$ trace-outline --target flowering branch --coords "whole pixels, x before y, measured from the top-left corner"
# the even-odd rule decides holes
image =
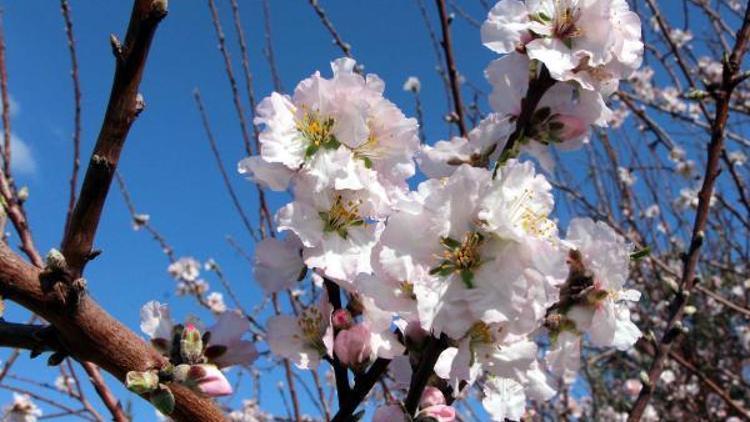
[[[410,386],[404,405],[408,415],[415,415],[424,391],[428,381],[433,374],[434,368],[440,354],[444,351],[447,346],[447,338],[444,334],[439,339],[432,336],[428,338],[427,343],[420,359],[419,364],[411,379]]]

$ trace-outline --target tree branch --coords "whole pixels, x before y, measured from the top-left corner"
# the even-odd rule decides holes
[[[454,106],[454,111],[456,115],[456,122],[459,128],[462,137],[466,137],[468,133],[465,121],[464,112],[458,73],[453,52],[449,21],[446,9],[445,0],[436,0],[440,18],[443,39],[441,43],[445,53],[446,66],[449,78]]]
[[[104,205],[129,129],[143,107],[143,101],[138,91],[143,74],[149,49],[159,22],[166,16],[166,0],[135,0],[124,44],[123,46],[112,36],[113,51],[116,57],[116,68],[108,105],[102,126],[88,166],[79,197],[71,217],[69,226],[62,241],[62,251],[74,276],[80,276],[90,256],[94,239]]]
[[[0,244],[0,295],[19,304],[48,321],[55,329],[62,348],[78,361],[90,361],[110,373],[123,383],[128,371],[142,371],[163,367],[167,360],[134,333],[110,315],[88,296],[82,296],[75,313],[71,313],[68,308],[42,290],[40,279],[41,270],[28,264],[4,244]],[[184,387],[174,384],[170,386],[175,396],[176,402],[175,412],[169,416],[178,421],[225,421],[221,411],[208,399],[201,397]]]
[[[81,126],[81,90],[80,85],[75,41],[74,37],[70,7],[68,0],[61,0],[61,9],[65,24],[67,41],[71,60],[71,76],[73,85],[75,109],[74,118],[73,151],[73,162],[70,180],[70,188],[68,209],[66,217],[65,228],[64,232],[67,232],[70,221],[75,204],[77,189],[77,183],[80,164],[80,148]]]
[[[649,371],[649,383],[644,385],[630,413],[628,422],[638,422],[652,396],[663,369],[664,361],[669,354],[682,318],[689,294],[695,283],[695,272],[700,256],[699,252],[705,236],[704,231],[709,216],[710,202],[716,180],[720,171],[720,160],[724,145],[724,133],[729,114],[729,105],[735,85],[734,78],[739,73],[750,36],[750,7],[746,6],[744,21],[737,35],[735,45],[731,54],[724,62],[721,88],[717,100],[715,116],[711,124],[711,139],[708,147],[706,171],[702,187],[698,195],[699,200],[694,223],[690,245],[683,262],[683,268],[679,291],[670,305],[670,315],[663,335],[656,349],[656,353]]]

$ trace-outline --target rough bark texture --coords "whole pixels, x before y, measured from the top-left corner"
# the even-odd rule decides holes
[[[141,371],[160,367],[165,361],[163,357],[134,333],[107,313],[92,299],[87,296],[82,298],[77,309],[71,313],[70,309],[58,301],[56,296],[44,293],[40,279],[40,270],[25,262],[5,245],[0,243],[0,295],[18,303],[51,323],[58,330],[60,342],[69,354],[79,361],[90,361],[123,381],[127,372],[133,370]],[[171,386],[176,399],[176,409],[172,417],[181,421],[224,421],[222,414],[209,399],[203,398],[180,386]]]

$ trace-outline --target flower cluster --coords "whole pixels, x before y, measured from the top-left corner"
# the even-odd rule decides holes
[[[494,111],[466,135],[420,148],[416,122],[383,97],[384,84],[377,76],[356,74],[351,58],[333,61],[333,78],[327,79],[316,73],[299,84],[291,97],[275,93],[258,104],[256,123],[262,126],[260,155],[247,158],[238,164],[240,172],[271,190],[290,190],[294,200],[276,213],[279,230],[288,234],[283,240],[267,239],[256,246],[255,277],[267,294],[289,289],[308,276],[343,289],[349,302],[345,308],[334,307],[335,300],[322,293],[317,303],[294,314],[275,316],[269,321],[266,340],[274,354],[292,361],[300,368],[314,368],[324,359],[361,373],[377,358],[385,358],[411,374],[427,344],[442,344],[432,378],[414,415],[406,415],[402,403],[389,403],[378,410],[374,420],[455,420],[455,410],[446,404],[444,393],[459,397],[481,379],[484,406],[495,420],[522,418],[527,400],[545,401],[556,395],[552,373],[570,384],[577,374],[582,340],[587,339],[595,346],[627,349],[642,335],[630,319],[629,303],[639,301],[639,292],[625,288],[632,246],[607,225],[587,219],[573,219],[564,238],[555,219],[552,185],[531,161],[518,160],[520,150],[533,154],[547,171],[552,167],[548,145],[571,149],[587,141],[590,125],[606,126],[613,116],[605,101],[622,79],[630,77],[640,64],[643,50],[639,19],[622,0],[501,0],[490,12],[481,32],[486,47],[505,55],[491,63],[485,73],[494,90],[489,99]],[[411,191],[407,180],[415,173],[415,161],[428,178]],[[536,341],[546,333],[548,348],[541,348]],[[413,81],[405,89],[420,90]]]
[[[174,398],[168,386],[173,382],[184,385],[209,397],[216,397],[232,394],[233,388],[224,375],[222,369],[237,365],[249,365],[256,359],[258,354],[253,343],[242,338],[250,329],[248,320],[237,312],[229,311],[220,314],[213,326],[204,329],[199,321],[192,321],[185,324],[175,324],[170,315],[169,308],[165,305],[155,301],[150,301],[141,308],[141,330],[149,336],[152,346],[168,359],[169,363],[165,366],[144,371],[131,371],[127,374],[126,383],[129,389],[148,398],[161,412],[168,415],[174,407]]]
[[[497,158],[510,134],[521,129],[523,135],[513,140],[516,151],[524,151],[536,157],[545,169],[551,169],[553,162],[549,154],[549,145],[565,150],[576,149],[588,140],[589,127],[593,125],[603,127],[619,118],[606,106],[605,99],[618,89],[619,80],[629,78],[640,65],[644,48],[641,38],[640,18],[629,10],[626,0],[502,0],[491,9],[481,29],[484,46],[504,56],[490,63],[485,73],[493,89],[489,101],[496,115],[490,116],[493,133],[482,134],[481,124],[468,138],[455,138],[449,142],[441,142],[425,150],[423,161],[446,161],[475,163]],[[537,106],[527,118],[523,128],[518,128],[524,99],[532,93],[540,96]],[[471,142],[473,137],[480,142]]]
[[[29,395],[23,394],[13,393],[13,402],[4,408],[4,415],[2,419],[3,421],[12,422],[36,422],[43,414],[42,410],[34,403]]]

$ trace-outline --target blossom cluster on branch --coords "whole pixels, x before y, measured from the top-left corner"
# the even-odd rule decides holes
[[[581,343],[585,338],[598,347],[630,348],[642,334],[630,320],[629,305],[639,300],[640,292],[624,288],[633,247],[605,223],[574,217],[563,237],[552,214],[554,207],[552,186],[532,162],[518,159],[522,151],[533,155],[547,172],[553,167],[548,148],[574,149],[587,141],[591,125],[606,126],[612,115],[605,99],[639,67],[643,52],[639,19],[622,0],[502,0],[492,8],[481,30],[483,44],[503,56],[490,64],[485,73],[493,89],[489,100],[494,110],[467,135],[420,148],[417,124],[383,96],[384,82],[374,74],[361,75],[350,57],[333,61],[331,79],[317,73],[299,83],[291,96],[274,93],[259,104],[255,123],[262,126],[260,154],[241,161],[239,171],[266,188],[290,191],[294,200],[276,212],[278,227],[285,239],[268,238],[257,246],[255,277],[269,295],[295,286],[309,274],[318,284],[333,283],[346,292],[347,305],[337,306],[339,299],[321,295],[318,303],[296,314],[274,316],[269,322],[267,340],[273,354],[292,360],[299,368],[315,368],[323,359],[361,374],[378,358],[391,360],[400,377],[417,377],[432,373],[425,394],[409,391],[422,398],[417,410],[397,401],[377,410],[376,420],[397,420],[397,415],[446,421],[455,418],[444,397],[459,398],[475,383],[483,385],[485,409],[497,420],[518,419],[524,414],[526,399],[545,401],[557,394],[550,372],[572,383],[579,367]],[[427,362],[426,345],[440,338],[443,343],[434,362]],[[407,180],[415,174],[415,161],[428,178],[412,190]]]

